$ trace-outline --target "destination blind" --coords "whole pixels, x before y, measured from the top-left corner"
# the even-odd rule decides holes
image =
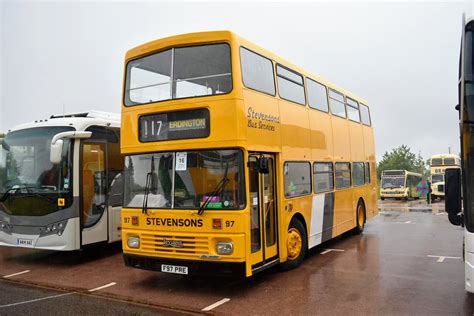
[[[144,142],[197,138],[204,138],[209,136],[210,132],[210,117],[208,109],[198,109],[196,110],[162,113],[143,116],[139,118],[140,142]]]

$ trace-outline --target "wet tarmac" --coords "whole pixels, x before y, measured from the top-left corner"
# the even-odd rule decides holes
[[[191,315],[177,312],[168,309],[164,310],[155,308],[145,305],[141,305],[80,293],[54,290],[31,286],[0,280],[0,311],[0,315],[5,316],[10,315],[14,316],[19,315],[92,315],[135,315],[148,316],[172,315],[176,316],[185,315]]]
[[[298,269],[284,273],[277,266],[249,279],[230,279],[176,276],[124,267],[119,245],[89,249],[80,253],[60,253],[0,247],[0,276],[8,276],[9,281],[40,285],[62,290],[84,292],[98,288],[95,295],[139,302],[186,312],[204,312],[235,315],[250,314],[254,315],[289,314],[297,315],[330,314],[397,314],[442,315],[451,314],[474,315],[474,295],[464,292],[464,264],[462,260],[462,243],[463,229],[449,224],[441,202],[428,206],[422,201],[405,202],[384,200],[380,204],[380,215],[368,222],[364,234],[360,236],[346,235],[324,244],[311,251],[308,257]]]

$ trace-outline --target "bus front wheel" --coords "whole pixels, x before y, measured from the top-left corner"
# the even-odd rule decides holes
[[[366,216],[365,207],[362,201],[359,201],[356,210],[356,226],[353,231],[355,235],[356,234],[361,234],[364,230],[365,226]]]
[[[293,218],[289,226],[287,236],[287,252],[288,254],[287,261],[281,264],[282,270],[290,270],[295,268],[299,266],[303,260],[306,255],[307,249],[307,238],[305,229],[303,224],[299,219]]]

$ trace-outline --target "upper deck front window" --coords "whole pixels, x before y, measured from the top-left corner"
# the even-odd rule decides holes
[[[128,106],[151,103],[165,100],[214,95],[229,93],[232,89],[231,64],[230,48],[228,44],[213,44],[207,45],[173,48],[130,61],[127,65],[127,69],[125,85],[125,96],[124,103]]]

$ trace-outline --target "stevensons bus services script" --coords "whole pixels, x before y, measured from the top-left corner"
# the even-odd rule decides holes
[[[281,123],[280,122],[280,117],[278,116],[273,116],[273,115],[255,111],[252,107],[249,107],[247,111],[248,127],[252,128],[261,129],[272,131],[275,131],[275,124]]]

